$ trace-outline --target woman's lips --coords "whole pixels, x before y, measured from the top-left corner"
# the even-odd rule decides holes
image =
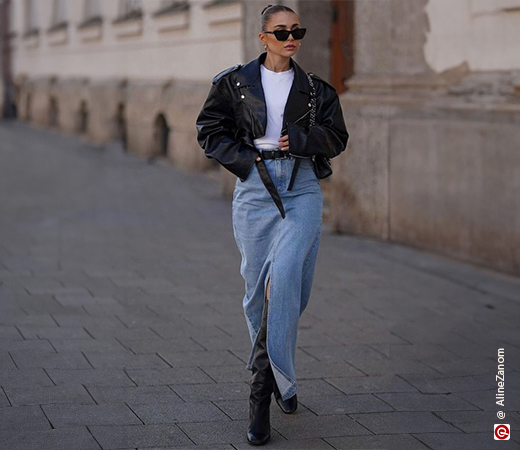
[[[290,45],[285,47],[287,49],[293,49],[296,47],[294,45]]]

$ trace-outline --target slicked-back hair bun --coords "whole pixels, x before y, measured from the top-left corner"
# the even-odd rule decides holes
[[[292,12],[292,13],[296,14],[294,10],[287,6],[280,4],[274,4],[276,5],[269,4],[262,10],[261,17],[261,29],[264,30],[266,25],[270,20],[273,14],[282,11]]]
[[[270,7],[274,5],[270,4],[268,5],[262,10],[261,15],[265,13],[264,12]]]

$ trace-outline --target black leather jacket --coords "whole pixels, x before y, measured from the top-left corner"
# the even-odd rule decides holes
[[[265,98],[260,75],[260,66],[265,60],[268,52],[263,52],[259,57],[250,61],[244,65],[237,64],[222,71],[213,78],[209,93],[196,121],[197,136],[198,142],[207,157],[216,159],[221,165],[244,181],[260,153],[254,146],[254,139],[264,136],[267,125],[267,116]],[[289,153],[295,157],[309,157],[317,155],[333,158],[345,150],[349,136],[346,127],[337,93],[334,87],[313,73],[309,73],[313,79],[316,91],[316,111],[315,126],[309,127],[311,104],[311,89],[306,73],[291,57],[290,64],[294,69],[294,80],[289,93],[283,116],[283,127],[280,137],[289,134]],[[263,181],[280,210],[283,218],[285,215],[279,195],[261,159],[258,163],[258,169]]]

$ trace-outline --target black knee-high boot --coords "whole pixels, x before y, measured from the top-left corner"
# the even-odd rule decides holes
[[[249,443],[255,445],[262,445],[268,442],[270,438],[270,405],[275,381],[268,355],[266,338],[267,334],[267,317],[268,301],[266,297],[264,301],[264,305],[262,321],[254,349],[252,365],[251,392],[249,400],[249,425],[247,433],[247,438]]]

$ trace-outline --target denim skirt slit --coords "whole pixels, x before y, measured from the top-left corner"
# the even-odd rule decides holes
[[[277,385],[284,400],[294,395],[297,391],[295,357],[299,319],[309,302],[321,234],[323,199],[322,190],[311,160],[302,158],[292,189],[287,191],[295,158],[263,160],[281,198],[287,216],[283,218],[262,181],[255,163],[245,180],[236,179],[232,204],[232,217],[234,236],[242,258],[240,271],[245,283],[245,294],[243,298],[243,308],[252,346],[246,369],[252,370],[253,349],[261,323],[267,284],[270,279],[267,324],[267,350]]]

